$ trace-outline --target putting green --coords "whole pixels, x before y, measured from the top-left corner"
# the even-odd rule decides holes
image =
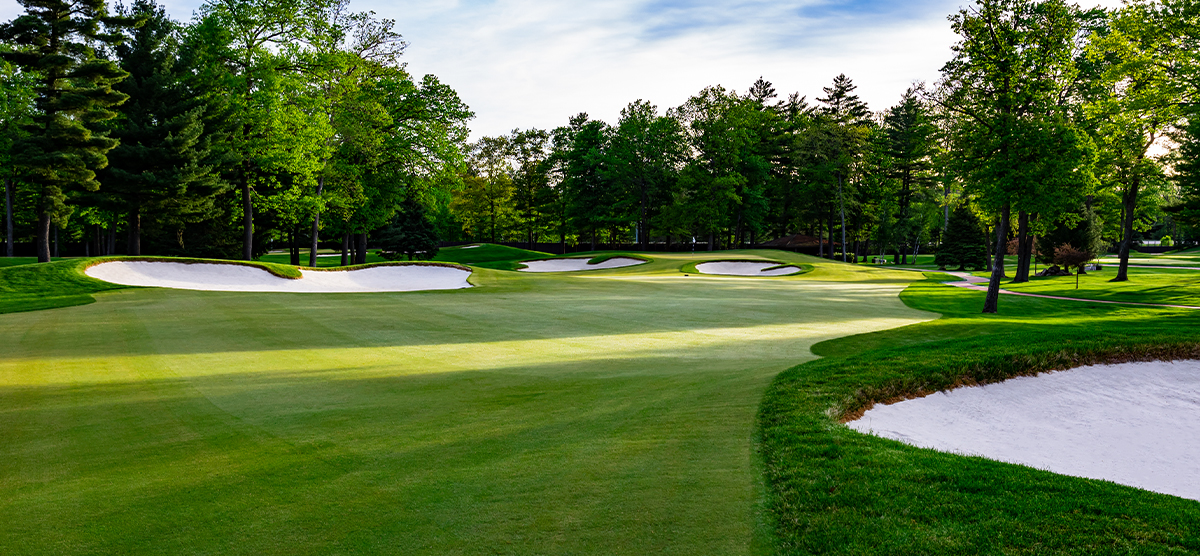
[[[773,279],[681,275],[679,266],[711,255],[654,255],[650,264],[569,276],[477,269],[474,289],[443,292],[350,294],[269,294],[130,289],[97,294],[97,304],[0,316],[0,336],[9,339],[0,366],[0,554],[180,553],[245,554],[747,554],[767,538],[757,510],[760,494],[751,443],[755,410],[766,385],[781,370],[814,357],[808,347],[825,339],[907,325],[938,316],[907,308],[897,294],[920,274],[853,267],[772,251],[771,259],[815,265],[813,273]]]

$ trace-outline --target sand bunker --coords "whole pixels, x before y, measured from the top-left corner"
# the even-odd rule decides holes
[[[912,445],[1018,463],[1067,475],[1105,480],[1200,501],[1200,389],[1200,360],[1101,365],[1014,379],[980,387],[968,387],[885,406],[878,405],[847,426],[859,431],[895,439]]]
[[[695,266],[697,271],[704,274],[740,276],[779,276],[793,274],[800,271],[800,267],[792,266],[779,267],[779,263],[769,262],[725,261],[703,262]]]
[[[643,264],[648,261],[627,257],[614,257],[597,264],[587,264],[591,257],[582,258],[566,258],[526,261],[522,263],[526,267],[518,270],[525,272],[563,272],[619,268]]]
[[[344,292],[392,292],[455,289],[471,287],[467,280],[470,272],[456,267],[420,265],[380,266],[348,271],[329,271],[301,270],[303,278],[297,279],[280,278],[260,268],[250,266],[214,263],[198,263],[192,264],[152,261],[115,261],[98,264],[87,269],[86,275],[108,282],[125,285],[213,291],[331,293]]]

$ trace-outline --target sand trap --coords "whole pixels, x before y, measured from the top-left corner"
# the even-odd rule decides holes
[[[585,258],[567,258],[527,261],[521,263],[526,267],[518,270],[525,272],[564,272],[618,268],[639,265],[648,261],[627,257],[615,257],[597,264],[587,264],[592,257]]]
[[[115,261],[98,264],[87,269],[86,275],[108,282],[125,285],[212,291],[332,293],[341,292],[391,292],[454,289],[471,287],[467,280],[470,272],[455,267],[417,265],[383,266],[347,271],[325,271],[301,270],[302,279],[288,279],[277,277],[262,269],[250,266],[214,263],[200,263],[192,264],[152,261]]]
[[[792,266],[786,266],[769,270],[765,269],[779,266],[779,263],[769,262],[723,261],[707,262],[696,265],[697,271],[704,274],[742,276],[779,276],[792,274],[800,271],[800,267]]]
[[[1021,377],[983,387],[968,387],[885,406],[878,405],[847,426],[859,431],[895,439],[912,445],[1018,463],[1067,475],[1105,480],[1200,501],[1200,361],[1179,361],[1090,366],[1031,377]]]

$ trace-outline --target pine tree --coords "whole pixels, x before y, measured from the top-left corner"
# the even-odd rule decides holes
[[[1059,247],[1069,244],[1073,248],[1088,255],[1088,260],[1096,258],[1106,250],[1107,244],[1102,238],[1103,226],[1099,221],[1094,210],[1086,206],[1072,218],[1057,222],[1050,232],[1037,238],[1037,244],[1038,260],[1045,264],[1055,264],[1055,255]]]
[[[134,30],[129,40],[113,49],[121,67],[131,75],[114,88],[131,98],[119,109],[121,116],[111,122],[111,136],[122,143],[108,154],[109,167],[100,173],[101,194],[112,210],[126,213],[128,228],[128,255],[141,255],[141,224],[143,212],[150,207],[158,213],[194,209],[195,200],[209,197],[222,190],[221,183],[203,162],[208,153],[202,117],[205,112],[204,96],[190,96],[175,64],[175,49],[171,39],[176,27],[161,7],[148,0],[137,0],[129,9],[121,8],[123,14],[146,20],[142,26]]]
[[[951,266],[958,266],[957,270],[963,270],[969,266],[977,270],[986,268],[988,256],[986,237],[977,218],[965,204],[960,204],[951,214],[941,247],[935,257],[935,262],[941,270]]]
[[[439,240],[434,226],[425,207],[415,199],[407,198],[401,205],[391,225],[383,230],[376,239],[376,243],[382,248],[380,255],[388,260],[396,260],[405,255],[411,261],[415,257],[422,260],[432,259],[439,251]]]
[[[38,189],[37,251],[40,262],[49,262],[51,222],[62,225],[74,210],[68,205],[69,195],[83,191],[96,191],[100,185],[95,172],[107,164],[106,154],[119,143],[97,131],[98,124],[117,115],[111,109],[126,100],[127,95],[112,88],[128,74],[111,61],[97,58],[93,46],[118,44],[122,37],[100,31],[102,23],[110,29],[132,26],[135,21],[108,16],[104,0],[20,0],[27,13],[0,27],[0,38],[17,46],[15,50],[0,52],[0,56],[26,71],[34,72],[40,77],[36,86],[35,113],[30,124],[22,126],[27,135],[19,139],[13,148],[14,157]]]
[[[852,94],[857,88],[845,74],[840,74],[834,78],[832,87],[822,87],[826,97],[816,99],[826,105],[821,111],[840,123],[862,123],[870,117],[870,111],[866,104],[856,95]]]

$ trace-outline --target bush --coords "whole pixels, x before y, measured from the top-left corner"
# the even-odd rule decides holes
[[[1163,237],[1162,237],[1160,241],[1160,245],[1164,247],[1170,247],[1174,245],[1172,238],[1168,235]]]

